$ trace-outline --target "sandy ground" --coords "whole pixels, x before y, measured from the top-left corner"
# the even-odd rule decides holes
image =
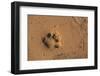
[[[67,16],[49,16],[33,15],[29,15],[28,18],[28,60],[47,60],[64,59],[72,59],[87,58],[88,56],[88,40],[87,42],[88,38],[87,38],[88,36],[88,32],[87,34],[88,30],[87,26],[88,24],[88,18],[86,17]],[[47,33],[52,32],[52,31],[56,31],[60,33],[61,38],[62,46],[61,46],[58,48],[49,48],[45,46],[42,40],[45,36],[46,38]]]

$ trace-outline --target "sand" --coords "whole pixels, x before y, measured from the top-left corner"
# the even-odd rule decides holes
[[[28,15],[28,59],[29,61],[40,60],[49,60],[66,59],[74,59],[87,58],[88,56],[88,32],[87,34],[88,30],[88,18],[86,17],[69,16],[52,16],[36,15]],[[56,32],[55,31],[59,33],[59,37],[61,37],[61,41],[60,39],[61,46],[58,47],[60,48],[54,48],[56,47],[50,48],[52,47],[48,48],[45,44],[44,45],[43,38],[46,38],[47,34],[52,32]],[[50,45],[54,46],[53,44],[55,44],[57,43],[55,42],[54,41],[52,45],[52,43]],[[50,39],[49,41],[51,42]]]

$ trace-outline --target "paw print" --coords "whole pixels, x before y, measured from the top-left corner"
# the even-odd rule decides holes
[[[61,39],[61,35],[60,37],[59,33],[55,32],[50,32],[52,33],[48,33],[43,39],[43,42],[46,47],[51,48],[58,48],[62,46]]]

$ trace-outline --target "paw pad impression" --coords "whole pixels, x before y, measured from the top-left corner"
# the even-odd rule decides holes
[[[43,42],[46,47],[51,48],[58,48],[62,46],[61,39],[61,37],[59,33],[57,32],[51,32],[47,33],[47,35],[43,38]]]

